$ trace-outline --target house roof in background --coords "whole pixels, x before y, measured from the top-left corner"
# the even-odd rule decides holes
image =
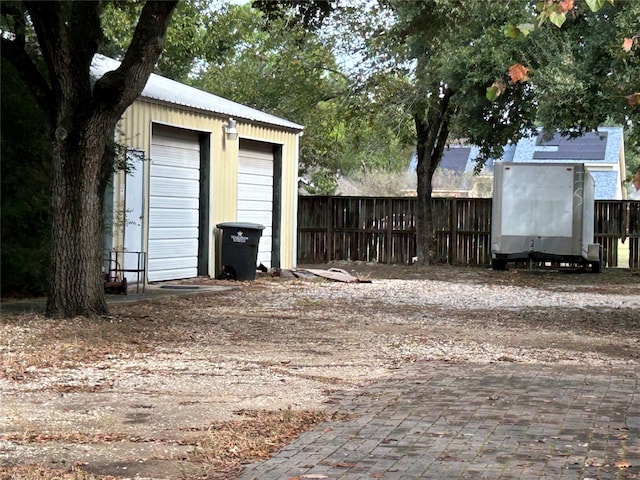
[[[625,175],[623,164],[624,152],[623,127],[599,127],[597,132],[590,132],[573,139],[556,134],[551,140],[547,141],[542,140],[541,131],[538,135],[521,139],[516,145],[513,158],[513,162],[537,162],[541,163],[572,162],[585,164],[594,179],[596,199],[617,199],[622,198],[622,182]]]
[[[595,199],[622,199],[622,182],[625,174],[622,160],[624,156],[623,127],[600,127],[597,132],[591,132],[573,139],[556,134],[551,140],[545,141],[542,137],[542,132],[531,137],[522,138],[515,144],[506,145],[501,159],[495,159],[505,162],[528,162],[549,163],[566,162],[584,163],[595,180]],[[475,164],[474,160],[478,155],[480,147],[473,145],[451,147],[445,150],[438,169],[446,169],[460,173],[474,172]],[[489,159],[481,171],[483,175],[493,175],[493,159]],[[408,171],[414,176],[417,163],[415,151]]]
[[[439,167],[461,173],[465,171],[472,149],[469,147],[453,147],[444,150],[442,158]]]
[[[575,138],[563,137],[557,133],[549,140],[544,141],[542,133],[537,136],[536,146],[545,148],[542,150],[536,149],[532,159],[549,160],[568,160],[584,162],[595,161],[606,161],[607,132],[589,132],[582,136]],[[543,147],[550,147],[549,149]]]
[[[169,103],[212,113],[222,117],[232,117],[237,120],[244,120],[298,131],[302,131],[304,127],[293,122],[232,101],[164,77],[152,73],[141,95],[142,97]],[[92,76],[100,78],[109,71],[115,70],[120,66],[120,62],[105,56],[97,54],[93,60],[91,68]]]

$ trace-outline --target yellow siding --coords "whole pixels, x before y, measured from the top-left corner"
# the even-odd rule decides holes
[[[127,109],[118,125],[117,141],[131,148],[144,151],[147,158],[150,152],[152,123],[157,123],[210,134],[211,146],[210,193],[209,231],[210,242],[209,275],[214,276],[218,267],[214,261],[217,257],[213,231],[217,223],[236,220],[239,140],[228,141],[225,137],[223,127],[229,118],[215,116],[176,105],[168,105],[143,99],[139,99]],[[282,268],[293,268],[296,263],[298,133],[249,123],[236,118],[240,139],[248,139],[282,145],[282,179],[281,250],[280,255]],[[124,212],[124,199],[120,197],[121,187],[124,183],[124,174],[120,173],[116,178],[114,189],[116,196],[114,203],[117,212]],[[122,226],[118,229],[114,228],[114,248],[121,248],[123,236]],[[145,192],[149,193],[149,172],[147,167],[145,174]],[[144,234],[145,251],[148,251],[148,229]],[[148,201],[145,201],[145,218],[148,219]]]

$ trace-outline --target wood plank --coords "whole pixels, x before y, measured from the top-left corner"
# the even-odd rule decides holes
[[[325,262],[335,260],[354,260],[385,263],[410,264],[416,253],[415,214],[416,202],[414,197],[309,197],[300,196],[299,204],[298,260],[303,261]],[[491,199],[461,198],[433,198],[433,204],[437,262],[464,265],[489,265],[491,260]],[[629,248],[630,268],[640,268],[640,201],[596,201],[594,238],[603,245],[609,266],[617,265],[619,255],[618,240],[626,238],[623,249]]]

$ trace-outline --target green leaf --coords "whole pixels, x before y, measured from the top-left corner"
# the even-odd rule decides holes
[[[512,24],[509,24],[505,26],[504,33],[505,37],[510,38],[516,39],[520,37],[522,33],[518,27]]]
[[[566,15],[565,13],[555,12],[555,11],[550,13],[549,18],[550,21],[559,28],[563,25],[566,20]]]
[[[535,29],[535,25],[531,23],[522,23],[517,25],[517,29],[521,32],[523,36],[527,36]]]
[[[550,15],[548,10],[542,10],[540,14],[538,18],[539,18],[538,27],[542,26],[546,21],[549,17],[549,15]]]
[[[504,36],[508,38],[517,39],[522,39],[526,37],[536,28],[534,24],[528,23],[522,23],[517,25],[509,24],[506,25],[504,31]]]
[[[487,87],[486,92],[486,98],[491,102],[493,102],[497,99],[498,95],[498,88],[495,86],[490,86],[492,87]]]
[[[606,0],[586,0],[586,2],[591,11],[595,12],[599,10],[603,7],[606,2]]]

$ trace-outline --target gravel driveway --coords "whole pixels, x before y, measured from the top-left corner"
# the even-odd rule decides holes
[[[312,426],[333,391],[354,391],[366,384],[391,376],[395,370],[414,361],[556,363],[586,366],[637,364],[640,360],[640,276],[626,270],[608,270],[600,275],[579,272],[514,270],[503,272],[472,268],[433,267],[428,269],[360,264],[333,265],[368,279],[372,283],[347,283],[263,277],[228,291],[159,299],[153,302],[112,306],[110,318],[54,321],[35,314],[1,316],[0,330],[0,478],[37,478],[37,471],[54,472],[62,478],[233,478],[243,463],[265,457],[237,435],[247,425],[268,429],[283,418],[267,416],[275,412],[289,419],[302,418],[298,431]],[[214,284],[220,281],[201,279],[193,283]],[[292,433],[283,433],[279,442],[290,440]],[[209,440],[216,446],[205,448]]]

